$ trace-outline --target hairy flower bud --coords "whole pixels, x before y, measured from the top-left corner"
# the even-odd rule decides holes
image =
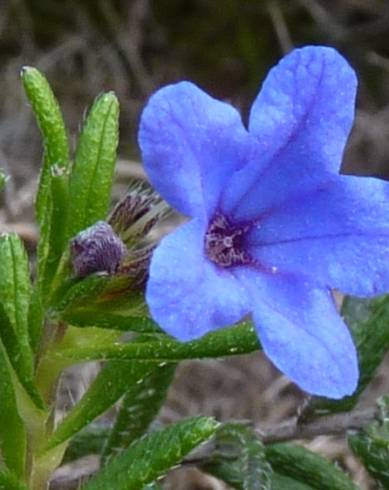
[[[71,248],[72,264],[75,276],[79,278],[82,278],[96,272],[106,272],[113,275],[117,270],[120,263],[127,253],[126,248],[121,240],[115,233],[110,225],[103,221],[99,221],[92,226],[81,232],[71,241]]]

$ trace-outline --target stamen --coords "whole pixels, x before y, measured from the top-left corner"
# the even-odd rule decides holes
[[[252,259],[244,248],[243,239],[249,229],[248,225],[233,226],[225,215],[217,214],[211,222],[205,236],[205,250],[209,259],[222,267],[229,267],[251,263]]]

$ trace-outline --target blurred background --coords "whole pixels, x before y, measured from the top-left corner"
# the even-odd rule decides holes
[[[389,176],[389,0],[70,0],[0,0],[0,165],[10,177],[0,216],[0,229],[13,229],[21,233],[32,252],[36,239],[32,205],[42,151],[39,133],[19,81],[20,68],[26,64],[35,66],[46,74],[61,104],[71,139],[74,145],[85,110],[101,91],[115,90],[121,105],[121,121],[120,158],[116,194],[123,192],[130,177],[140,175],[139,153],[136,141],[137,125],[141,109],[150,94],[162,85],[184,79],[192,80],[212,95],[230,102],[239,108],[246,120],[250,105],[268,69],[283,55],[294,47],[309,44],[332,45],[344,54],[356,70],[359,78],[358,109],[356,123],[345,155],[344,172]],[[220,362],[183,363],[161,415],[161,421],[171,421],[186,415],[211,414],[221,418],[250,418],[263,427],[293,415],[304,396],[259,355]],[[362,488],[374,488],[358,464],[347,451],[341,439],[321,437],[308,443],[347,468]],[[200,475],[194,470],[180,470],[166,484],[166,488],[189,489],[223,489],[219,482]],[[63,390],[79,398],[95,370],[68,377]],[[382,370],[363,403],[371,403],[379,393],[386,389]],[[61,482],[55,488],[65,488]]]

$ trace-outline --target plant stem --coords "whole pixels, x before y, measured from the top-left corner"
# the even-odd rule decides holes
[[[51,411],[41,418],[39,426],[35,426],[33,431],[31,426],[28,451],[29,471],[29,489],[34,490],[47,490],[51,476],[55,470],[61,463],[66,446],[66,444],[61,445],[49,451],[45,451],[46,444],[53,430],[53,418],[55,409],[57,385],[60,374],[63,369],[63,363],[54,362],[45,358],[44,351],[54,345],[61,341],[66,331],[67,325],[61,322],[55,325],[47,325],[46,330],[50,329],[50,334],[46,333],[44,344],[44,348],[41,353],[41,357],[37,367],[35,379],[38,388],[45,402]]]

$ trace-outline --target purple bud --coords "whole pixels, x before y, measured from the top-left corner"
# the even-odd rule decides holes
[[[121,261],[126,256],[126,248],[123,243],[114,232],[110,225],[102,221],[100,221],[78,234],[71,242],[71,250],[73,270],[76,277],[82,278],[96,272],[106,272],[113,275],[117,270]]]

